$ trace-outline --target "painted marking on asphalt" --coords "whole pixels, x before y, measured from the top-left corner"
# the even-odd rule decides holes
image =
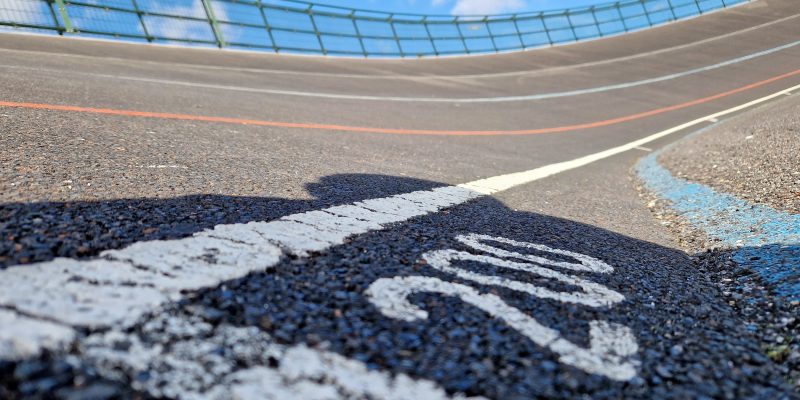
[[[654,151],[650,148],[642,146],[639,146],[635,149],[647,152],[651,152]]]
[[[11,65],[0,65],[0,68],[19,69],[30,71],[41,71],[58,73],[60,77],[66,74],[79,75],[146,83],[242,92],[330,99],[343,100],[374,101],[409,102],[466,103],[484,103],[530,101],[543,100],[599,93],[637,87],[676,79],[733,65],[789,49],[800,45],[800,41],[795,41],[784,45],[710,65],[680,72],[647,79],[610,85],[559,92],[512,96],[460,98],[413,97],[356,95],[259,88],[204,83],[167,79],[162,79],[139,77],[116,74],[108,74],[74,71],[66,71],[46,68]]]
[[[718,241],[721,246],[734,249],[733,258],[739,265],[756,271],[766,281],[774,285],[780,295],[793,299],[800,300],[800,215],[786,213],[762,204],[755,204],[726,193],[721,193],[703,184],[689,182],[675,177],[657,162],[660,151],[641,160],[635,169],[649,190],[670,201],[669,207],[674,209],[694,227],[702,231],[710,238]]]
[[[456,130],[404,129],[350,126],[310,123],[297,123],[248,119],[139,111],[48,104],[23,102],[0,101],[0,107],[8,107],[110,115],[175,120],[181,120],[287,128],[390,134],[415,135],[470,136],[527,135],[566,132],[609,126],[641,119],[706,103],[763,86],[799,75],[800,69],[794,71],[740,87],[735,89],[687,102],[620,117],[592,122],[557,127],[521,130],[474,130],[470,131]],[[783,90],[779,95],[785,95]]]
[[[555,300],[594,307],[606,307],[624,300],[624,296],[599,284],[565,274],[527,262],[516,262],[495,257],[475,254],[453,250],[441,250],[425,253],[422,257],[429,266],[442,272],[454,275],[462,279],[473,281],[480,284],[499,286],[526,293],[539,298]],[[572,292],[555,291],[531,284],[501,277],[485,275],[453,266],[453,261],[471,261],[488,264],[503,268],[526,272],[561,282],[565,284],[579,287],[580,291]]]
[[[141,166],[142,168],[155,169],[188,169],[188,167],[182,165],[172,164],[170,165],[151,165]]]
[[[481,294],[476,290],[466,285],[443,281],[437,278],[420,276],[381,278],[372,283],[366,292],[367,297],[386,316],[411,322],[427,319],[428,312],[409,302],[408,297],[416,293],[429,292],[458,297],[464,302],[472,305],[505,322],[537,344],[558,354],[560,361],[589,373],[605,376],[613,380],[626,381],[636,376],[639,361],[630,358],[638,352],[638,346],[631,330],[625,326],[598,321],[590,321],[590,345],[588,349],[578,346],[562,337],[560,332],[541,325],[536,319],[509,305],[495,294]],[[596,307],[607,307],[624,300],[624,296],[599,284],[558,272],[543,266],[548,265],[572,270],[611,273],[613,268],[600,260],[582,254],[547,247],[542,245],[515,241],[506,238],[475,234],[459,235],[456,239],[476,250],[503,257],[527,260],[521,262],[449,249],[427,252],[420,257],[432,268],[478,284],[500,286],[541,298]],[[452,261],[472,261],[535,274],[581,288],[583,292],[571,293],[554,291],[525,282],[477,273],[453,266]],[[481,242],[492,241],[568,256],[580,260],[578,264],[504,250]]]
[[[143,335],[116,330],[90,336],[80,343],[80,352],[86,362],[96,367],[99,374],[109,379],[119,379],[123,376],[147,376],[147,379],[135,379],[130,382],[132,388],[158,398],[226,400],[231,399],[326,399],[432,399],[465,398],[459,395],[450,396],[434,382],[423,379],[414,379],[404,374],[393,374],[373,370],[364,363],[327,351],[300,345],[287,346],[278,343],[258,327],[238,327],[222,324],[215,326],[194,315],[158,315],[140,328]],[[248,369],[239,365],[254,365]]]
[[[626,381],[636,376],[637,363],[626,359],[638,351],[635,339],[629,329],[620,325],[597,321],[590,322],[590,349],[583,349],[562,338],[558,331],[543,326],[530,316],[507,304],[499,297],[490,293],[482,294],[470,286],[443,281],[434,277],[412,276],[408,277],[382,278],[376,281],[369,287],[367,294],[384,315],[410,322],[427,319],[428,313],[408,301],[408,297],[415,293],[426,292],[458,297],[464,302],[472,305],[505,322],[537,344],[559,354],[559,361],[579,368],[589,373],[600,375],[616,380]]]
[[[720,121],[716,118],[709,118],[707,121],[711,123],[716,123]]]
[[[555,249],[545,245],[517,241],[510,239],[477,234],[469,234],[467,235],[461,235],[456,239],[474,249],[504,258],[518,259],[538,264],[544,264],[574,271],[600,273],[608,273],[613,272],[613,268],[601,260],[582,254],[565,250]],[[518,252],[503,249],[486,244],[485,242],[496,242],[520,248],[531,249],[538,251],[550,253],[568,257],[578,261],[577,263],[565,261],[557,261],[531,254],[522,254]]]
[[[497,73],[438,75],[410,75],[392,74],[376,75],[302,71],[203,65],[182,63],[141,60],[133,60],[115,57],[100,57],[88,55],[57,53],[31,50],[9,49],[0,49],[0,51],[40,55],[48,57],[53,57],[114,60],[126,63],[134,62],[144,64],[150,64],[160,67],[167,65],[206,70],[231,71],[254,73],[327,77],[355,79],[372,79],[385,80],[389,79],[410,80],[418,80],[450,78],[463,79],[498,78],[522,76],[533,76],[547,74],[563,70],[583,68],[634,60],[690,48],[748,33],[800,18],[800,14],[794,14],[779,19],[736,31],[680,45],[608,59],[569,65],[543,68],[535,70],[512,71]],[[413,59],[414,63],[436,62],[436,58]],[[368,58],[359,60],[360,63],[385,62],[385,60]],[[98,40],[93,38],[77,38],[73,37],[70,39],[91,40]],[[257,53],[268,58],[273,55],[262,53]],[[282,58],[294,55],[286,54],[281,54]],[[198,51],[205,51],[199,48],[191,50]],[[125,43],[129,45],[138,45],[135,43]],[[220,50],[213,50],[215,54]],[[119,44],[118,40],[113,42]]]
[[[0,309],[0,354],[0,358],[6,360],[18,360],[36,356],[40,353],[42,348],[57,350],[63,350],[76,339],[76,335],[73,329],[47,321],[27,317],[11,310]]]
[[[621,153],[706,121],[709,117],[721,117],[781,96],[788,90],[798,90],[798,86],[654,134],[627,144],[575,159],[530,170],[487,178],[459,185],[414,192],[287,216],[274,221],[221,225],[181,240],[139,242],[122,249],[103,252],[98,259],[82,261],[60,258],[48,262],[10,267],[0,272],[0,307],[22,314],[27,318],[60,325],[64,329],[56,337],[27,342],[24,352],[18,348],[17,336],[37,337],[41,324],[19,324],[13,337],[0,336],[0,359],[13,359],[47,350],[60,350],[70,334],[77,335],[77,328],[105,329],[110,330],[78,339],[79,347],[101,342],[94,348],[98,361],[98,369],[112,376],[119,371],[114,362],[133,368],[150,368],[145,357],[163,349],[158,346],[119,354],[116,346],[102,343],[108,335],[135,335],[123,331],[146,315],[155,315],[164,304],[184,296],[186,292],[216,286],[225,281],[270,268],[279,262],[282,255],[304,256],[342,244],[349,238],[431,213],[595,162]],[[626,357],[636,352],[635,340],[624,327],[603,323],[592,325],[591,344],[588,351],[558,337],[556,333],[506,309],[500,299],[485,298],[469,287],[423,280],[419,284],[431,291],[443,290],[503,316],[505,321],[561,356],[562,362],[620,380],[636,371]],[[193,361],[186,368],[197,371],[193,366],[204,365],[208,358],[220,357],[207,342],[191,343],[192,335],[203,335],[196,324],[189,324],[183,339],[191,341],[185,346],[197,345],[205,353],[195,354],[185,347],[173,349]],[[169,397],[192,398],[186,388],[199,383],[186,381],[180,372],[166,376],[179,386]],[[231,382],[230,391],[253,383],[231,372],[220,381]],[[572,267],[611,271],[608,267],[563,253],[578,260]],[[180,324],[181,320],[168,320],[164,324]],[[394,288],[394,280],[381,283]],[[598,366],[618,365],[608,370]],[[602,293],[607,301],[613,294]]]

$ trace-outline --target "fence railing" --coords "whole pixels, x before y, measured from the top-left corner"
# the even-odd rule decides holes
[[[324,5],[297,0],[0,0],[0,27],[73,35],[109,37],[137,41],[177,43],[282,52],[371,57],[414,57],[514,51],[602,37],[646,28],[751,1],[747,0],[626,0],[594,6],[560,10],[484,16],[459,16],[389,13]]]

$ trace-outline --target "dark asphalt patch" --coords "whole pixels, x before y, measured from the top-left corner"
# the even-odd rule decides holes
[[[125,199],[105,201],[18,203],[0,204],[0,265],[0,269],[14,265],[48,261],[56,257],[81,258],[92,257],[104,250],[121,248],[138,241],[162,240],[183,238],[217,225],[272,220],[287,215],[368,199],[433,188],[435,183],[416,179],[360,174],[342,174],[325,177],[318,182],[306,183],[305,187],[314,200],[296,200],[261,197],[206,195],[185,196],[168,199]]]
[[[308,263],[282,263],[273,274],[256,276],[203,295],[193,305],[224,311],[224,321],[241,325],[261,324],[272,336],[286,343],[326,344],[332,350],[381,368],[422,378],[433,378],[449,390],[497,398],[529,398],[535,396],[572,398],[578,394],[591,394],[595,397],[639,396],[648,397],[757,397],[780,398],[782,382],[714,288],[696,272],[685,254],[580,224],[534,214],[512,212],[490,198],[454,209],[450,214],[415,220],[390,231],[369,233]],[[406,323],[385,318],[362,296],[366,287],[380,277],[423,275],[476,286],[474,282],[460,280],[416,262],[424,251],[452,248],[466,250],[453,236],[473,232],[532,242],[598,257],[617,269],[610,275],[580,274],[624,294],[629,300],[611,309],[595,309],[535,298],[503,288],[478,286],[482,291],[496,293],[513,306],[562,332],[571,341],[587,345],[587,322],[594,319],[608,320],[632,327],[639,341],[642,364],[641,378],[628,383],[616,383],[558,364],[552,354],[532,344],[528,339],[503,324],[453,298],[424,294],[415,296],[414,301],[432,314],[426,322]],[[470,270],[492,273],[481,265],[472,265]],[[515,276],[536,284],[535,277]]]
[[[748,331],[752,332],[760,340],[763,353],[778,365],[781,372],[795,387],[800,388],[800,319],[797,312],[800,307],[797,301],[790,301],[782,298],[774,293],[774,287],[765,281],[756,273],[747,267],[739,265],[734,261],[733,251],[712,250],[698,254],[695,258],[696,263],[721,290],[725,300],[740,314]]]
[[[249,276],[200,293],[170,307],[159,315],[179,315],[189,321],[204,321],[219,330],[232,326],[256,327],[278,343],[324,349],[366,363],[371,369],[436,381],[449,392],[506,399],[539,397],[572,398],[588,395],[595,398],[795,398],[781,378],[781,370],[763,354],[756,341],[713,284],[702,275],[684,253],[567,220],[531,213],[511,211],[494,199],[484,198],[437,214],[413,219],[388,230],[369,233],[308,259],[287,259],[266,273]],[[431,294],[413,294],[411,301],[431,313],[424,321],[405,322],[384,317],[364,295],[366,288],[379,278],[414,275],[433,277],[474,287],[485,293],[493,293],[546,326],[559,330],[565,338],[581,346],[588,346],[588,321],[597,320],[616,322],[632,329],[639,345],[640,375],[628,382],[617,382],[559,363],[553,353],[538,346],[502,322],[454,298]],[[481,285],[440,272],[419,261],[422,254],[431,250],[454,249],[475,252],[454,239],[458,234],[477,233],[550,246],[599,258],[615,268],[611,274],[568,272],[622,293],[627,300],[611,307],[592,308],[537,298],[501,287]],[[88,389],[109,388],[107,378],[117,381],[115,396],[148,396],[126,388],[133,382],[156,379],[146,371],[110,371],[95,365],[84,365],[73,358],[56,355],[51,358],[3,366],[14,373],[1,382],[7,396],[48,396],[60,391],[77,395]],[[177,346],[188,339],[158,327],[140,325],[132,332],[143,344]],[[574,288],[544,280],[530,274],[502,272],[505,276],[560,291]],[[485,275],[502,273],[482,264],[465,262],[458,265]],[[264,361],[245,358],[235,360],[236,368],[248,368]],[[30,377],[16,372],[38,368],[44,371]],[[282,360],[268,360],[266,367],[277,368]],[[63,360],[72,360],[68,368],[55,368]],[[256,212],[239,203],[239,213]],[[406,181],[398,178],[381,178],[398,183]],[[232,350],[222,347],[219,354],[228,354]],[[411,181],[412,185],[427,186],[423,182]]]

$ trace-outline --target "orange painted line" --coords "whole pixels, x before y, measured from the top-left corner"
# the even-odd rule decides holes
[[[714,95],[687,102],[635,114],[593,122],[555,127],[521,130],[440,130],[418,129],[402,129],[367,127],[312,123],[298,123],[262,120],[222,117],[126,110],[35,103],[0,101],[0,107],[8,107],[111,115],[176,120],[181,120],[289,128],[391,134],[416,135],[469,136],[520,135],[528,135],[572,131],[603,127],[623,123],[694,106],[705,103],[763,86],[781,80],[800,75],[800,69]]]

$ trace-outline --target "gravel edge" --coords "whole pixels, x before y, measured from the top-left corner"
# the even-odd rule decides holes
[[[760,278],[756,272],[741,266],[732,260],[733,249],[726,249],[709,239],[701,229],[696,228],[671,208],[671,202],[660,198],[648,190],[633,167],[631,173],[639,196],[655,218],[673,234],[679,247],[689,255],[695,265],[719,291],[720,295],[736,312],[760,345],[764,355],[775,364],[788,382],[800,396],[800,301],[787,301],[778,296],[770,286]]]

